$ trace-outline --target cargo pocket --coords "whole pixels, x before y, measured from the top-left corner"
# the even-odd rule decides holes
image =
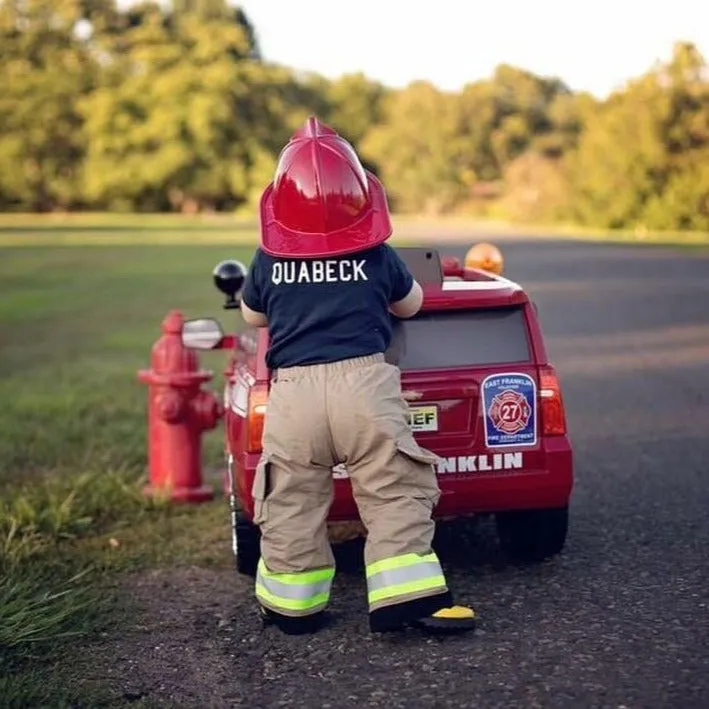
[[[254,516],[253,520],[254,524],[259,525],[266,519],[267,505],[267,498],[270,491],[270,456],[267,454],[263,454],[256,468],[254,480],[252,488],[252,494],[254,505]]]
[[[402,437],[396,441],[397,449],[412,474],[414,478],[413,483],[417,489],[415,497],[433,507],[437,504],[441,494],[436,475],[436,464],[441,460],[439,456],[420,446],[412,436]]]
[[[439,456],[420,446],[413,437],[408,436],[399,438],[396,442],[398,451],[409,458],[419,463],[430,465],[435,465],[441,460]]]

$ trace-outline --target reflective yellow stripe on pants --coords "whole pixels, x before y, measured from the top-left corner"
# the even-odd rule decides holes
[[[258,566],[256,581],[256,596],[263,605],[283,615],[295,616],[308,615],[323,609],[329,601],[331,586],[335,571],[333,568],[328,568],[298,573],[273,573],[268,570],[262,558]]]
[[[392,602],[405,601],[407,596],[420,597],[428,595],[425,591],[438,592],[446,590],[446,581],[439,560],[434,552],[424,555],[411,553],[377,561],[367,566],[366,571],[369,606],[382,605],[383,601]]]

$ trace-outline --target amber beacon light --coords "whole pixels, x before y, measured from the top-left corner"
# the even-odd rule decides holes
[[[465,268],[477,268],[498,275],[502,275],[504,267],[504,258],[499,248],[492,244],[485,242],[481,242],[471,247],[468,251],[465,256],[464,264]]]

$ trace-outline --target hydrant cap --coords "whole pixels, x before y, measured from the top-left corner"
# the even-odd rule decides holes
[[[181,335],[182,329],[184,323],[184,319],[180,311],[173,310],[163,320],[161,328],[163,333],[167,335]]]

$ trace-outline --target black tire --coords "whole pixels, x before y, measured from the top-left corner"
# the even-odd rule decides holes
[[[258,527],[249,520],[245,518],[241,512],[236,512],[232,526],[236,568],[238,572],[250,577],[255,577],[260,556],[260,531]]]
[[[564,547],[568,530],[569,506],[561,508],[507,511],[495,514],[496,526],[501,548],[512,560],[524,562],[539,562],[559,554]]]

